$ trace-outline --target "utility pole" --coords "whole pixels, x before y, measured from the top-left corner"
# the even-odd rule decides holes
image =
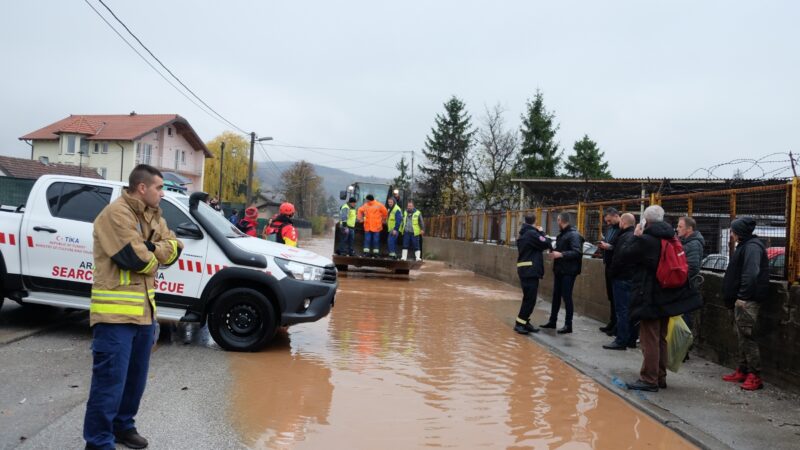
[[[795,160],[795,159],[791,151],[789,151],[790,162],[791,162],[793,174],[796,179],[797,176]]]
[[[222,202],[223,190],[222,186],[223,178],[223,163],[224,159],[225,141],[221,142],[220,153],[219,173],[218,196],[218,201],[220,205]]]
[[[256,133],[251,131],[250,136],[251,136],[248,172],[245,203],[245,208],[249,206],[250,200],[252,193],[252,179],[253,175],[254,155],[254,149]]]
[[[411,169],[410,198],[415,201],[414,196],[414,181],[415,159],[415,151],[412,151],[411,162]]]

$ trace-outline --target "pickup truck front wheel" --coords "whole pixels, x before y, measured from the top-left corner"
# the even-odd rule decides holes
[[[209,330],[216,343],[225,350],[234,351],[257,351],[264,347],[275,335],[277,328],[277,320],[275,311],[269,300],[258,291],[248,288],[235,288],[224,292],[214,303],[212,310],[209,316]]]

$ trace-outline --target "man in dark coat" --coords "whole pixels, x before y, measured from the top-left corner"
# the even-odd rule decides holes
[[[625,255],[636,268],[634,275],[631,305],[631,320],[640,322],[640,339],[643,356],[643,362],[640,372],[640,379],[635,382],[627,384],[628,389],[657,392],[659,388],[666,388],[666,368],[667,358],[666,337],[669,318],[699,308],[702,304],[699,292],[687,282],[680,288],[662,289],[659,284],[656,275],[661,253],[662,240],[669,239],[675,236],[673,228],[663,221],[664,209],[657,205],[653,205],[644,210],[643,224],[638,224],[634,232],[634,236],[626,246]]]
[[[598,245],[603,251],[603,262],[605,269],[606,292],[610,305],[610,318],[608,323],[604,326],[600,327],[600,331],[604,332],[610,336],[616,335],[617,316],[615,312],[615,308],[613,282],[610,276],[610,268],[612,261],[615,247],[614,242],[616,237],[620,231],[620,216],[618,211],[614,207],[610,207],[605,210],[604,218],[607,228],[603,239]]]
[[[632,287],[632,280],[637,266],[631,263],[632,258],[625,254],[628,243],[633,236],[635,224],[635,217],[629,213],[624,213],[620,221],[620,230],[613,242],[615,250],[611,264],[607,267],[607,272],[613,284],[617,330],[616,337],[612,343],[603,345],[603,349],[616,350],[625,350],[629,347],[635,347],[635,335],[632,331],[629,312]]]
[[[561,299],[563,298],[566,309],[565,326],[557,331],[561,334],[572,333],[573,305],[572,292],[577,275],[581,273],[582,257],[582,247],[583,239],[571,223],[570,213],[563,212],[558,214],[557,219],[560,231],[556,241],[556,248],[551,254],[553,261],[554,282],[551,312],[549,321],[540,327],[545,328],[556,328],[557,319],[560,308]]]
[[[534,309],[538,291],[539,281],[544,275],[543,251],[551,249],[551,240],[545,236],[541,227],[534,226],[535,216],[525,216],[517,241],[518,252],[517,269],[523,292],[523,299],[514,329],[517,333],[526,334],[540,331],[530,323],[530,317]]]
[[[756,222],[751,218],[738,218],[731,223],[731,232],[738,245],[728,266],[723,281],[723,298],[727,306],[734,308],[735,328],[738,339],[740,358],[739,366],[734,373],[724,376],[723,380],[731,382],[742,382],[741,389],[750,390],[762,389],[763,385],[760,375],[760,354],[755,332],[761,303],[767,298],[769,287],[769,264],[764,243],[754,233]]]
[[[682,217],[678,219],[677,234],[683,246],[687,261],[688,267],[688,275],[689,281],[698,287],[700,278],[698,276],[700,272],[702,261],[705,242],[703,235],[698,231],[696,231],[696,221],[690,217]],[[688,327],[691,329],[693,325],[692,314],[683,314],[683,318]]]

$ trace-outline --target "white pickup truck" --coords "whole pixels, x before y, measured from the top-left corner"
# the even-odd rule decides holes
[[[204,203],[207,193],[195,193],[189,196],[167,191],[160,205],[165,220],[185,246],[178,262],[156,274],[157,319],[206,323],[213,338],[224,350],[255,351],[265,346],[274,336],[278,327],[319,320],[331,311],[337,287],[337,271],[330,260],[314,253],[245,235],[219,213]],[[39,178],[33,186],[26,204],[0,210],[0,306],[5,297],[22,304],[38,304],[89,310],[93,270],[93,221],[101,210],[120,195],[125,183],[67,176],[48,175]]]

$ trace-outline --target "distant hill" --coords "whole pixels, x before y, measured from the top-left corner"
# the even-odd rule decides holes
[[[339,191],[346,189],[347,186],[354,181],[359,181],[379,183],[390,183],[388,179],[371,176],[366,176],[354,174],[341,170],[311,163],[318,175],[323,179],[322,186],[325,192],[326,199],[330,194],[339,201]],[[278,161],[273,164],[260,162],[256,174],[261,182],[262,186],[262,191],[266,189],[274,192],[280,190],[281,186],[280,178],[276,178],[276,168],[282,172],[292,166],[296,162]]]

